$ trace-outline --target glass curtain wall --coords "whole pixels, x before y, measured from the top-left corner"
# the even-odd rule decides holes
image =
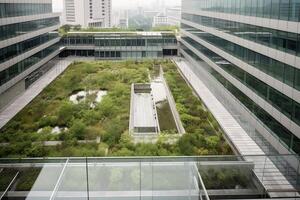
[[[300,15],[300,0],[184,0],[185,2],[183,5],[183,11],[188,10],[197,12],[202,11],[216,12],[232,14],[260,17],[264,18],[282,20],[292,21],[299,22],[300,20],[299,13]]]

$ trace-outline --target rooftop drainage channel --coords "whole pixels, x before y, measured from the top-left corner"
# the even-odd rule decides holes
[[[256,175],[262,183],[270,196],[270,197],[274,198],[283,197],[299,197],[299,193],[295,189],[288,181],[271,160],[265,156],[264,157],[265,153],[261,149],[252,139],[245,131],[228,111],[224,107],[210,91],[194,72],[190,68],[186,62],[182,60],[174,60],[174,61],[185,78],[190,84],[193,88],[197,94],[203,101],[207,107],[212,113],[240,154],[244,156],[245,160],[253,162],[255,165],[254,171]],[[257,155],[257,157],[251,156],[249,155]]]

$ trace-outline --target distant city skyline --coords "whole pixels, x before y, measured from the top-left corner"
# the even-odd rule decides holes
[[[145,7],[150,7],[156,3],[158,1],[163,1],[163,0],[112,0],[113,8],[113,10],[122,9],[128,9],[137,8],[138,6]],[[63,0],[52,0],[53,2],[53,8],[54,12],[62,12],[63,6]],[[177,6],[181,5],[181,0],[164,0],[164,1],[165,4],[169,6]]]

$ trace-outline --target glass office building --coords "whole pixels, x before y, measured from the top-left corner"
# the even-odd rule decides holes
[[[59,53],[59,42],[60,38],[56,30],[59,28],[59,14],[57,14],[52,12],[52,0],[26,0],[10,1],[0,0],[0,110],[9,102],[14,99],[17,95],[23,92],[32,82],[27,80],[30,75],[53,58]]]
[[[182,11],[180,53],[188,60],[196,66],[194,71],[203,70],[216,87],[221,87],[232,105],[238,105],[242,113],[252,126],[280,153],[295,153],[300,154],[300,49],[300,31],[299,27],[300,13],[300,0],[183,0],[182,5]]]
[[[161,58],[167,56],[176,56],[178,47],[177,43],[177,39],[173,32],[101,32],[96,33],[82,32],[71,32],[61,38],[62,45],[66,47],[65,51],[61,53],[61,56],[85,56],[94,57],[98,60],[106,60],[104,59],[113,60],[135,59],[156,58]]]

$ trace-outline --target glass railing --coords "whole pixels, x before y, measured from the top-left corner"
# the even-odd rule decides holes
[[[229,198],[267,198],[270,192],[275,193],[279,195],[285,192],[285,197],[293,197],[298,196],[297,187],[290,187],[289,181],[273,182],[274,190],[266,189],[266,186],[270,180],[284,179],[283,174],[277,172],[269,156],[249,156],[245,157],[237,156],[209,156],[207,157],[150,157],[82,158],[64,158],[8,159],[0,159],[0,199],[24,199],[33,200],[76,199],[80,199],[84,200],[93,199],[112,199],[117,200],[122,199],[167,199],[172,199],[180,200],[189,199],[193,200],[199,199],[203,200]],[[293,155],[279,156],[274,156],[278,162],[282,162],[282,167],[285,168],[282,159],[290,159]],[[299,183],[299,174],[295,170],[285,173],[294,173],[295,176],[293,180]]]

